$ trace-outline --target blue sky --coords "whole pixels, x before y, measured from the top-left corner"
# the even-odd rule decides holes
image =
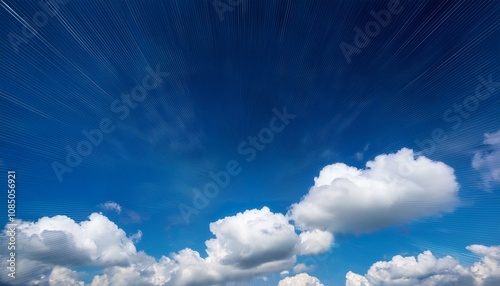
[[[104,1],[55,0],[42,2],[0,0],[1,43],[0,96],[1,139],[0,169],[16,171],[17,276],[14,280],[3,273],[0,282],[9,285],[68,285],[82,281],[87,285],[347,285],[395,285],[402,266],[396,256],[421,257],[411,269],[423,269],[417,274],[405,269],[409,285],[489,284],[500,280],[500,231],[498,227],[500,195],[500,29],[498,1],[438,1]],[[424,261],[441,262],[443,273],[434,272]],[[7,250],[8,235],[4,230],[1,241]],[[3,264],[9,252],[1,250]],[[217,183],[213,173],[227,182]]]

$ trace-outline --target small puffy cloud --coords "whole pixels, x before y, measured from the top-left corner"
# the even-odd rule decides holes
[[[492,183],[500,183],[500,130],[495,133],[486,133],[485,138],[483,142],[487,146],[487,150],[479,151],[474,154],[472,161],[472,167],[481,172],[483,180],[486,186],[490,187]]]
[[[281,276],[285,276],[289,275],[290,272],[287,270],[283,270],[285,271],[281,271],[280,274]]]
[[[137,233],[134,234],[129,237],[131,241],[135,242],[133,243],[138,243],[142,238],[142,236],[143,234],[141,230],[138,230]]]
[[[337,163],[324,167],[315,179],[315,184],[299,203],[293,204],[290,209],[288,215],[300,229],[307,230],[320,229],[329,231],[333,233],[361,233],[368,232],[391,225],[403,224],[418,218],[436,215],[446,212],[451,212],[458,202],[458,191],[459,187],[452,168],[441,162],[433,161],[423,156],[416,157],[412,150],[404,148],[395,153],[379,155],[372,161],[367,161],[365,169],[358,169],[341,163]]]
[[[300,243],[298,247],[298,253],[301,255],[315,255],[327,252],[333,243],[334,236],[328,231],[323,231],[316,229],[315,230],[302,232],[299,236],[300,240]]]
[[[498,132],[492,133],[486,133],[485,136],[484,144],[493,145],[499,145],[500,143],[500,130],[496,131]]]
[[[362,151],[356,152],[354,156],[357,161],[362,161],[364,158],[365,154],[368,150],[369,148],[369,144],[366,144]]]
[[[300,273],[305,272],[315,267],[313,265],[307,266],[307,265],[303,263],[299,263],[293,267],[293,271],[296,273]]]
[[[278,286],[325,286],[315,277],[309,276],[309,275],[305,273],[300,273],[302,274],[297,274],[296,276],[290,277],[285,278],[280,281],[279,282]]]
[[[121,205],[120,205],[117,203],[112,201],[108,201],[108,202],[101,204],[100,207],[106,210],[112,210],[116,211],[119,215],[121,213],[122,209]]]
[[[393,257],[391,261],[380,261],[373,264],[364,276],[350,272],[346,274],[346,286],[377,286],[381,285],[392,286],[407,286],[418,285],[427,286],[458,285],[473,285],[480,286],[499,285],[500,281],[500,246],[496,246],[488,247],[480,245],[471,245],[466,248],[482,258],[471,266],[465,266],[459,263],[459,261],[449,256],[438,258],[433,255],[430,251],[425,251],[416,257],[413,256],[403,257],[399,255]]]

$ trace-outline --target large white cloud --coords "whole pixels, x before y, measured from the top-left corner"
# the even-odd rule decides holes
[[[459,261],[449,256],[438,258],[433,255],[430,251],[425,251],[416,257],[411,256],[405,257],[398,255],[393,257],[391,261],[380,261],[373,264],[364,276],[349,271],[346,276],[346,286],[377,286],[381,285],[390,286],[409,286],[418,285],[427,286],[460,285],[475,285],[479,286],[500,285],[500,246],[494,246],[488,247],[480,245],[470,245],[467,249],[480,256],[480,260],[476,262],[471,266],[465,266],[459,263]]]
[[[15,285],[45,285],[80,284],[73,271],[65,267],[84,266],[103,266],[128,265],[137,255],[134,244],[124,231],[102,214],[94,213],[89,216],[89,219],[78,223],[66,216],[42,217],[37,222],[17,221],[16,234],[16,257],[17,261],[16,278],[12,280],[5,274],[0,277],[0,282]],[[6,266],[6,257],[0,254],[0,264],[5,272]],[[8,238],[5,228],[1,238],[3,241]],[[62,268],[58,266],[66,266]]]
[[[325,286],[315,277],[313,277],[305,273],[297,274],[298,275],[291,277],[287,277],[283,279],[279,282],[278,286]]]
[[[186,248],[173,257],[178,264],[174,285],[208,285],[212,283],[220,283],[247,278],[269,273],[278,272],[291,268],[296,261],[297,248],[300,243],[299,237],[295,232],[294,226],[290,224],[285,216],[281,214],[272,213],[269,208],[265,207],[259,210],[255,209],[227,217],[210,224],[210,229],[216,237],[205,242],[206,246],[207,257],[203,258],[196,252]]]
[[[492,183],[496,182],[496,183],[500,182],[500,130],[495,133],[486,133],[485,138],[483,143],[488,146],[487,150],[475,152],[474,156],[472,160],[472,165],[475,169],[481,171],[483,179],[487,187],[490,187]]]
[[[132,240],[128,238],[125,232],[103,215],[98,213],[94,213],[89,216],[89,220],[78,223],[66,216],[43,217],[36,222],[29,222],[21,221],[17,227],[17,238],[18,244],[22,246],[23,255],[31,260],[39,261],[45,263],[64,265],[115,265],[120,264],[125,265],[130,262],[130,257],[136,253],[136,249]]]
[[[316,229],[327,230],[334,233],[359,233],[368,232],[391,225],[403,224],[417,218],[435,215],[453,210],[458,201],[458,185],[452,168],[441,162],[433,161],[423,156],[416,157],[412,150],[404,148],[394,154],[379,155],[372,161],[367,161],[365,169],[358,169],[341,163],[337,163],[324,167],[315,179],[315,184],[303,198],[300,202],[292,205],[288,215],[300,229],[307,230]]]

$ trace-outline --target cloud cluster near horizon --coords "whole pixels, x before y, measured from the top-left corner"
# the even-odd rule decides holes
[[[404,257],[399,255],[393,257],[391,261],[380,261],[373,264],[364,276],[349,271],[346,275],[346,286],[377,286],[381,285],[392,286],[411,286],[415,285],[430,286],[459,285],[490,286],[500,285],[500,246],[471,245],[466,248],[481,259],[470,266],[463,265],[457,260],[450,256],[439,258],[435,256],[428,250],[418,255],[417,257],[411,256]]]
[[[213,237],[205,241],[205,255],[188,248],[158,259],[136,250],[134,242],[142,236],[142,232],[129,236],[105,216],[99,213],[91,213],[88,220],[78,223],[65,216],[44,217],[35,222],[20,222],[18,229],[18,243],[25,247],[19,254],[19,265],[23,265],[15,281],[20,285],[57,285],[58,281],[66,285],[80,285],[78,278],[83,275],[67,267],[94,266],[103,267],[102,274],[95,275],[90,285],[212,285],[244,280],[273,273],[301,272],[308,267],[297,263],[297,257],[324,253],[330,250],[336,233],[357,233],[373,231],[384,227],[406,223],[418,218],[433,216],[452,211],[458,202],[458,185],[452,168],[441,162],[433,161],[423,156],[417,157],[412,150],[404,148],[395,153],[379,155],[372,161],[367,161],[365,169],[359,169],[340,163],[329,165],[322,169],[313,186],[300,202],[292,205],[288,214],[274,213],[267,207],[247,210],[211,223],[209,227]],[[322,285],[319,281],[300,275],[284,278],[283,283],[306,283],[302,285]],[[119,212],[123,208],[115,202],[106,202],[102,208]]]

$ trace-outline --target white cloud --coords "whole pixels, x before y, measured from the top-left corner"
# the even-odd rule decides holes
[[[489,247],[481,245],[472,245],[467,247],[468,250],[481,257],[480,261],[476,262],[470,267],[470,271],[475,280],[478,285],[482,283],[490,285],[500,285],[500,246],[493,246]]]
[[[141,239],[143,234],[141,230],[138,230],[137,233],[134,234],[129,237],[132,242],[136,243],[140,242]]]
[[[369,282],[368,281],[365,277],[350,271],[346,274],[346,286],[370,286]]]
[[[55,266],[52,270],[50,275],[49,278],[49,282],[50,286],[83,286],[84,282],[78,280],[78,276],[77,272],[65,267]]]
[[[305,272],[315,267],[313,265],[307,266],[306,264],[300,263],[293,267],[293,271],[296,273],[300,273]]]
[[[290,268],[296,261],[296,250],[300,240],[293,227],[284,215],[272,213],[269,208],[265,207],[259,210],[255,209],[227,217],[210,224],[210,229],[216,237],[205,242],[207,247],[206,251],[209,256],[202,258],[198,252],[186,248],[172,257],[177,262],[176,275],[173,285],[209,285],[213,283],[222,283],[230,281],[245,279],[265,274],[283,271]]]
[[[100,205],[100,207],[106,210],[113,210],[120,214],[122,210],[122,208],[118,203],[111,201],[109,201],[105,203]]]
[[[17,273],[15,281],[9,281],[8,284],[23,285],[77,285],[82,284],[78,280],[77,273],[65,267],[86,266],[97,266],[110,267],[128,265],[138,259],[138,254],[131,238],[138,238],[138,233],[129,238],[124,231],[102,214],[92,213],[87,220],[78,223],[66,216],[42,217],[37,222],[18,221],[16,236],[16,244],[23,246],[16,250],[17,263],[23,267],[17,267]],[[6,258],[1,255],[2,267]],[[2,275],[1,282],[8,282],[4,279],[6,275]],[[4,228],[3,240],[7,237]]]
[[[362,151],[356,152],[354,156],[357,161],[362,161],[364,157],[366,152],[367,152],[369,148],[369,144],[366,144]]]
[[[302,232],[299,236],[300,238],[300,243],[298,249],[300,255],[314,255],[324,253],[328,251],[333,243],[334,236],[328,231],[323,231],[316,229],[315,230]]]
[[[430,251],[425,251],[416,257],[411,256],[405,257],[398,255],[393,257],[391,261],[380,261],[373,264],[364,276],[350,272],[346,274],[346,286],[375,286],[384,285],[389,286],[393,285],[406,286],[420,285],[425,286],[460,285],[499,285],[500,281],[500,246],[496,246],[488,247],[480,245],[470,245],[467,249],[480,256],[480,260],[469,267],[461,264],[455,259],[450,256],[439,258],[435,257]]]
[[[233,216],[222,219],[210,224],[210,230],[217,237],[206,241],[207,252],[211,261],[215,261],[225,265],[233,265],[243,269],[250,268],[269,262],[283,260],[290,260],[294,255],[296,246],[300,241],[298,236],[295,232],[294,226],[289,223],[287,218],[281,214],[274,214],[266,206],[260,210],[255,209],[246,211]]]
[[[337,163],[324,167],[315,179],[315,184],[303,198],[300,202],[292,205],[288,215],[300,229],[307,230],[318,229],[327,230],[333,233],[358,233],[369,232],[386,226],[402,224],[421,217],[436,215],[453,210],[458,201],[457,195],[459,186],[456,181],[453,169],[441,162],[433,161],[423,156],[415,157],[412,150],[404,148],[394,154],[379,155],[372,161],[366,162],[366,169],[358,169],[341,163]]]
[[[486,133],[485,136],[484,144],[493,145],[499,145],[500,143],[500,130],[496,131],[498,132],[492,133]]]
[[[155,285],[178,285],[172,283],[175,275],[175,271],[177,266],[175,261],[167,257],[162,257],[158,261],[142,252],[139,252],[128,266],[117,266],[107,267],[102,275],[95,275],[90,286],[115,286],[138,285],[150,286]]]
[[[500,130],[495,133],[486,133],[483,143],[488,146],[487,150],[475,152],[472,161],[472,167],[481,172],[483,180],[486,186],[490,187],[493,182],[500,182]]]
[[[23,246],[22,250],[23,254],[31,260],[39,261],[43,263],[62,265],[105,265],[128,264],[131,256],[136,253],[136,249],[132,241],[127,237],[125,232],[119,228],[105,216],[97,213],[94,213],[89,216],[89,220],[78,223],[66,216],[43,217],[36,222],[27,222],[21,221],[17,227],[17,240],[18,244]]]
[[[152,285],[202,285],[219,284],[256,277],[289,269],[295,264],[300,239],[293,226],[283,214],[272,213],[269,208],[265,207],[259,210],[255,209],[227,217],[210,224],[210,228],[215,238],[206,241],[207,257],[202,257],[197,251],[185,249],[158,260],[142,252],[137,252],[133,242],[138,240],[142,235],[141,230],[129,237],[103,214],[92,213],[88,220],[78,223],[65,216],[44,217],[35,222],[20,222],[18,226],[17,238],[19,245],[23,245],[18,254],[28,258],[26,267],[33,261],[44,267],[38,271],[34,271],[18,284],[23,285],[47,285],[52,284],[79,285],[79,274],[65,267],[68,266],[104,266],[103,274],[94,276],[91,286]]]
[[[361,170],[338,163],[325,167],[315,179],[315,184],[299,203],[292,206],[287,216],[273,212],[268,208],[247,210],[211,223],[209,227],[214,237],[205,241],[205,255],[187,248],[158,260],[142,252],[137,252],[134,244],[142,238],[141,230],[128,237],[124,231],[102,214],[92,213],[87,220],[78,223],[65,216],[44,217],[35,222],[20,222],[17,229],[18,243],[23,246],[19,253],[32,275],[21,275],[20,285],[59,283],[78,286],[80,274],[65,267],[80,266],[102,266],[104,271],[92,279],[92,286],[159,285],[193,286],[202,285],[226,285],[231,282],[260,277],[273,273],[288,275],[291,268],[297,273],[311,269],[315,265],[296,264],[298,255],[315,255],[327,252],[333,243],[335,232],[362,232],[393,224],[403,223],[419,217],[433,215],[452,210],[457,200],[458,185],[455,180],[453,169],[440,162],[435,162],[423,157],[415,158],[411,150],[403,149],[396,154],[382,155],[367,163],[367,169]],[[474,267],[478,277],[495,273],[494,254],[482,248],[472,246],[471,251],[490,254]],[[279,285],[322,285],[317,279],[304,273],[283,279]],[[127,212],[114,202],[107,202],[103,208]],[[351,273],[349,281],[359,280],[372,279]],[[303,230],[299,235],[290,218]],[[38,269],[30,268],[33,263],[41,265]]]
[[[280,281],[279,282],[278,286],[325,286],[315,277],[309,276],[309,275],[305,273],[300,273],[302,274],[297,274],[296,276],[290,277],[285,278]]]

